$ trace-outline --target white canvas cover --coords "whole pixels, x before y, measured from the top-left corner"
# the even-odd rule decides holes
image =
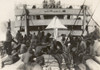
[[[59,28],[63,29],[67,29],[60,21],[56,15],[51,21],[47,27],[45,28],[47,29],[51,29],[54,28],[52,29],[58,28],[59,30]]]
[[[51,20],[50,24],[45,28],[48,29],[54,29],[54,39],[57,39],[58,35],[58,29],[67,29],[60,21],[57,17],[56,15],[53,19],[54,20]]]

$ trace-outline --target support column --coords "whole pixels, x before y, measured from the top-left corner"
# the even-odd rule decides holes
[[[24,10],[25,22],[25,33],[28,37],[29,35],[29,17],[28,19],[29,15],[29,12],[26,7],[26,5],[25,4],[23,10]]]
[[[85,25],[86,21],[86,7],[87,6],[83,5],[83,26],[82,24],[83,28],[82,34],[83,36],[85,29],[85,27],[86,23]]]

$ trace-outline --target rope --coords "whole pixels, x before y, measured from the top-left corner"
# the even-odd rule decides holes
[[[78,18],[80,14],[82,9],[80,9],[79,14],[78,13],[77,17]],[[76,19],[74,23],[75,26],[76,22],[78,19],[77,19]],[[84,5],[86,0],[84,0],[83,5]],[[71,32],[73,30],[73,26],[72,28]]]
[[[99,1],[97,5],[96,6],[96,7],[93,12],[89,21],[86,21],[88,26],[88,24],[89,24],[96,10],[99,5]],[[89,14],[89,11],[88,12]]]
[[[96,24],[96,25],[100,27],[100,25],[94,20],[92,16],[90,16],[91,18]],[[87,11],[89,15],[91,15],[88,11]]]
[[[78,18],[80,14],[82,9],[81,8],[78,14],[77,17]],[[73,31],[73,27],[72,25],[72,29],[68,35],[69,36],[72,32]],[[87,0],[84,0],[83,4],[81,5],[84,5],[86,1]],[[76,19],[74,23],[75,26],[76,22],[78,19]],[[68,39],[68,38],[67,36],[66,42]]]
[[[31,21],[34,26],[33,20],[32,22],[32,18],[31,20]]]

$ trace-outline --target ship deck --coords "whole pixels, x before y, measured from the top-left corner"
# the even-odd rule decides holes
[[[56,60],[50,55],[45,55],[47,54],[43,55],[45,60],[45,65],[43,66],[43,70],[51,70],[49,69],[54,70],[59,70],[58,64]],[[6,65],[2,68],[0,70],[17,70],[17,69],[21,64],[25,64],[21,61],[21,59],[15,63],[10,65]],[[8,56],[4,56],[6,57],[3,57],[0,61],[6,58]],[[66,68],[66,67],[63,63],[63,67],[61,68]],[[22,55],[19,56],[22,57]],[[1,65],[0,64],[0,66],[1,66]]]

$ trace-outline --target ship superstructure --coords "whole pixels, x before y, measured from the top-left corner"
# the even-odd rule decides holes
[[[28,9],[27,6],[28,5],[23,5],[21,9],[21,6],[16,8],[15,11],[16,20],[15,23],[16,25],[15,26],[16,28],[20,28],[23,32],[24,30],[27,35],[29,31],[33,31],[44,30],[49,32],[51,33],[53,32],[49,30],[45,30],[45,29],[50,22],[53,18],[55,16],[56,16],[60,19],[61,23],[67,27],[67,30],[59,30],[59,34],[66,34],[68,35],[72,29],[73,32],[70,34],[77,36],[79,36],[83,34],[84,32],[86,35],[85,28],[86,30],[86,25],[89,25],[86,22],[87,18],[90,18],[90,14],[88,13],[91,13],[86,11],[89,10],[89,9],[90,8],[85,5],[83,5],[76,9],[77,8],[73,8],[73,6],[70,6],[66,8],[60,7],[62,6],[55,8],[57,7],[53,7],[49,8],[45,7],[44,6],[43,4],[43,8],[36,8],[36,7],[34,4],[32,8]]]

